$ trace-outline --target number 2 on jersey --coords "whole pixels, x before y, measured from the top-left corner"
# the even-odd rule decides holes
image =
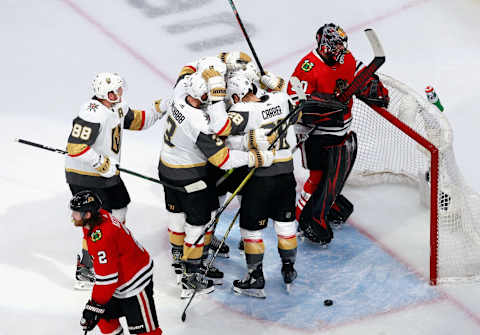
[[[166,121],[167,121],[167,123],[164,134],[164,141],[168,146],[173,147],[175,146],[171,141],[174,134],[177,126],[175,122],[171,116],[169,115]]]

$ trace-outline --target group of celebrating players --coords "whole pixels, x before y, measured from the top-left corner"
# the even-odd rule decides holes
[[[144,130],[163,118],[165,125],[158,169],[159,179],[163,182],[173,269],[178,276],[182,298],[213,291],[216,285],[223,283],[223,273],[207,262],[210,249],[218,248],[219,242],[214,233],[215,224],[209,224],[228,193],[234,193],[242,182],[249,178],[240,191],[240,233],[247,266],[246,277],[233,281],[233,290],[237,293],[265,299],[263,267],[264,246],[262,232],[271,218],[276,233],[283,280],[288,287],[296,278],[297,234],[303,235],[312,242],[325,245],[333,239],[331,225],[344,223],[353,211],[353,206],[341,191],[355,160],[357,145],[355,133],[350,131],[352,99],[344,104],[336,99],[363,67],[347,49],[347,35],[339,25],[328,23],[316,32],[317,47],[301,59],[291,76],[299,79],[302,87],[296,87],[270,72],[263,74],[247,54],[242,52],[230,52],[210,57],[204,57],[183,67],[170,98],[156,101],[150,111],[136,110],[129,107],[123,99],[123,79],[116,73],[99,73],[93,81],[94,96],[83,106],[74,121],[67,145],[66,178],[73,195],[70,204],[75,226],[82,227],[84,235],[82,255],[78,257],[76,278],[79,289],[93,286],[92,295],[84,310],[80,326],[87,331],[98,325],[103,334],[124,334],[118,318],[125,315],[130,334],[161,334],[153,300],[153,263],[149,254],[132,236],[125,224],[129,195],[119,173],[121,138],[123,129]],[[363,102],[381,107],[388,107],[388,91],[375,74],[356,95]],[[301,149],[302,164],[310,173],[296,204],[296,183],[294,175],[293,152],[297,146]],[[185,187],[199,181],[207,186],[193,192],[185,192]],[[225,245],[221,251],[229,253]]]

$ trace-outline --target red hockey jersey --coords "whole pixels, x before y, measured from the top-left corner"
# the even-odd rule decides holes
[[[337,63],[332,66],[326,65],[316,50],[313,50],[300,60],[292,75],[296,77],[300,80],[303,89],[308,96],[315,92],[331,94],[338,94],[346,88],[352,81],[356,72],[357,67],[356,60],[350,52],[345,55],[343,64]],[[340,118],[331,124],[327,123],[317,127],[314,135],[320,135],[324,134],[342,136],[346,134],[352,121],[351,112],[352,101],[349,101],[349,105],[348,112],[341,116],[336,116]],[[298,97],[296,93],[292,88],[290,81],[286,91],[291,97],[293,101],[297,101]],[[301,129],[305,127],[300,126],[296,128],[297,133],[308,132],[308,129]]]
[[[110,300],[112,296],[119,298],[126,298],[136,295],[146,287],[152,279],[153,269],[153,262],[149,254],[133,237],[128,229],[115,218],[106,211],[101,209],[102,222],[91,230],[83,228],[84,236],[87,242],[88,250],[89,254],[93,257],[93,261],[96,280],[92,294],[92,298],[96,303],[104,304]]]

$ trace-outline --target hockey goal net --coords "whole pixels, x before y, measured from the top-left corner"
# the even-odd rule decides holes
[[[358,135],[358,152],[356,161],[348,183],[355,185],[369,185],[383,183],[408,183],[417,186],[422,201],[430,210],[430,281],[433,286],[439,283],[458,281],[471,281],[480,279],[480,195],[474,192],[466,183],[457,166],[452,146],[452,129],[445,115],[423,97],[402,83],[388,76],[380,75],[383,83],[389,89],[390,101],[388,110],[377,108],[373,110],[362,102],[356,99],[353,108],[353,121],[352,128]]]

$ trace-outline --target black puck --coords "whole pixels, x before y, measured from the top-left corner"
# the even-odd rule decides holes
[[[325,299],[327,300],[324,300],[324,304],[325,306],[329,306],[333,305],[333,301],[329,299]]]

